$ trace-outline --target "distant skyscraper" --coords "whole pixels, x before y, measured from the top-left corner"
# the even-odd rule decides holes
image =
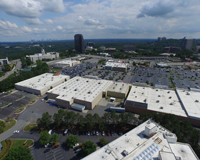
[[[193,44],[194,40],[193,38],[188,38],[184,37],[182,40],[181,44],[181,48],[184,49],[192,49]]]
[[[77,34],[74,36],[75,50],[78,52],[83,53],[85,50],[84,40],[82,34]]]

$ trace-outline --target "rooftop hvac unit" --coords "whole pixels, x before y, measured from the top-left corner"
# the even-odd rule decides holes
[[[187,91],[187,95],[190,95],[189,91],[188,93]]]
[[[161,97],[159,94],[158,97]]]
[[[171,97],[170,95],[169,99],[173,98]]]
[[[158,91],[157,89],[156,91]]]
[[[115,87],[112,88],[115,89]]]
[[[170,91],[166,92],[169,93],[170,93]]]
[[[195,100],[195,102],[199,102],[199,100]]]
[[[157,100],[156,103],[159,103],[159,100]]]
[[[122,90],[122,88],[119,89]]]

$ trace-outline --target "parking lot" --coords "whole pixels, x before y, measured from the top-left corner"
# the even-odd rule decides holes
[[[22,137],[26,139],[32,139],[35,141],[34,146],[30,148],[32,154],[35,160],[61,160],[63,159],[68,160],[75,159],[73,160],[81,159],[81,154],[77,155],[73,149],[68,149],[66,146],[65,141],[69,135],[73,135],[70,133],[66,135],[63,135],[63,132],[61,132],[53,131],[53,132],[52,136],[55,133],[59,134],[59,141],[60,145],[58,148],[52,149],[50,148],[52,147],[45,148],[39,144],[39,133],[33,132],[34,133],[20,131],[20,133],[19,134],[15,134],[9,138],[14,139],[20,138]],[[79,140],[79,143],[82,143],[88,140],[92,140],[97,147],[99,146],[99,139],[103,137],[104,138],[105,138],[107,142],[110,142],[114,140],[119,137],[121,136],[116,133],[114,133],[113,136],[106,136],[108,135],[103,136],[100,134],[97,136],[79,135],[78,131],[76,134]]]
[[[36,98],[36,96],[31,94],[19,91],[15,91],[10,94],[9,95],[5,94],[0,98],[1,99],[0,104],[0,119],[6,120],[7,117],[14,117],[16,112],[18,112],[23,109],[23,107],[27,106],[30,103],[30,99]]]

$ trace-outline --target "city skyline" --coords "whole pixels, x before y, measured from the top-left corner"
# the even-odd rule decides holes
[[[32,39],[44,39],[72,40],[74,35],[79,33],[83,35],[85,39],[141,39],[145,38],[154,39],[158,37],[163,37],[181,39],[186,36],[190,36],[194,38],[200,38],[200,32],[198,28],[200,22],[194,19],[198,19],[200,13],[199,9],[200,1],[196,0],[187,0],[183,1],[179,0],[175,1],[171,0],[157,0],[153,1],[147,0],[143,0],[139,1],[135,0],[128,0],[124,1],[120,0],[84,0],[80,1],[76,0],[72,1],[68,0],[52,0],[51,3],[44,0],[20,0],[16,1],[12,0],[2,0],[0,7],[0,42],[23,41],[29,41]]]

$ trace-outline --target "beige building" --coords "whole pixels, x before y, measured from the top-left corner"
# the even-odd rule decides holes
[[[129,84],[123,83],[119,83],[115,82],[108,88],[107,92],[107,96],[112,97],[123,99],[125,99],[131,87],[131,85]]]
[[[49,73],[45,73],[43,74],[38,76],[22,81],[15,84],[15,87],[16,89],[31,93],[38,95],[42,95],[46,93],[49,89],[53,88],[59,85],[67,80],[71,79],[70,78],[69,76],[61,75],[56,76],[53,74]]]
[[[66,108],[70,108],[70,106],[74,103],[80,104],[85,106],[88,109],[92,109],[95,107],[102,97],[106,95],[107,89],[111,86],[113,82],[112,81],[104,80],[100,80],[85,78],[79,77],[77,76],[62,84],[52,89],[47,92],[48,98],[57,100],[56,101],[57,105],[59,105]]]

